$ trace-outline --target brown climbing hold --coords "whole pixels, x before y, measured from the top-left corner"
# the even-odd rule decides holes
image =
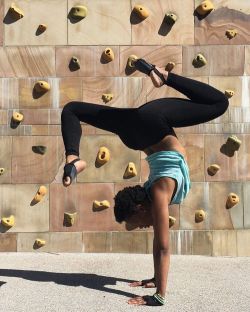
[[[214,10],[214,6],[212,2],[207,0],[205,1],[204,1],[196,8],[196,12],[200,15],[203,16],[207,14],[213,10]]]
[[[227,32],[225,33],[228,38],[229,39],[230,39],[234,38],[237,34],[238,33],[236,29],[230,29],[225,31]]]
[[[102,94],[102,98],[105,103],[106,103],[112,100],[113,98],[113,94],[109,93],[107,94]]]
[[[21,113],[17,112],[13,112],[12,119],[16,122],[21,122],[23,119],[23,115]]]
[[[128,58],[128,59],[127,63],[128,67],[133,68],[135,67],[133,63],[135,63],[133,62],[139,58],[135,55],[130,55]]]
[[[227,89],[226,91],[225,89],[225,94],[227,98],[231,98],[234,94],[234,91],[232,90]]]
[[[35,87],[36,92],[40,93],[44,93],[50,90],[50,86],[48,82],[44,81],[37,81],[35,84],[34,89]]]
[[[239,203],[239,196],[237,194],[233,193],[229,193],[226,204],[226,208],[229,209],[233,207],[234,206]]]
[[[64,224],[67,226],[72,226],[74,224],[77,213],[78,212],[71,213],[65,212],[64,215]]]
[[[167,24],[172,26],[173,25],[174,25],[177,20],[177,15],[173,13],[170,12],[170,13],[165,14],[165,18],[164,19]]]
[[[15,223],[15,220],[13,215],[10,215],[12,216],[2,218],[1,221],[2,225],[11,228],[9,227],[13,227]]]
[[[233,148],[235,151],[238,150],[239,150],[241,144],[241,140],[238,139],[236,135],[230,135],[232,136],[228,137],[226,144]]]
[[[37,203],[41,201],[46,194],[47,192],[47,188],[44,186],[40,186],[33,200]]]
[[[133,9],[133,10],[137,15],[140,19],[144,20],[145,19],[149,16],[149,12],[148,9],[141,5],[135,5]]]
[[[39,33],[41,33],[45,32],[46,28],[47,30],[47,25],[45,24],[41,24],[37,27],[39,28],[37,29]]]
[[[41,247],[45,245],[46,243],[46,241],[41,239],[36,239],[35,242],[36,247],[40,248]]]
[[[101,210],[110,208],[110,204],[108,200],[99,201],[95,200],[93,203],[93,206],[94,210]]]
[[[110,160],[110,153],[109,149],[103,146],[101,147],[100,147],[97,155],[97,159],[96,160],[99,165],[102,165],[106,163]]]
[[[45,146],[39,145],[37,146],[32,146],[32,151],[35,153],[43,155],[46,153],[47,149],[47,147]]]
[[[137,171],[134,163],[133,162],[129,162],[124,174],[124,178],[131,178],[136,176],[137,175]]]
[[[200,210],[196,210],[195,213],[195,222],[197,223],[202,222],[205,218],[205,211],[201,209]]]
[[[76,20],[80,20],[86,17],[88,12],[88,11],[87,7],[79,5],[75,5],[77,6],[72,7],[69,14],[71,17],[72,18]]]
[[[173,226],[175,224],[176,220],[177,219],[171,216],[169,216],[169,228]]]
[[[70,61],[70,65],[72,66],[74,70],[76,69],[80,69],[80,64],[79,59],[75,56],[73,56]]]
[[[3,175],[5,171],[5,169],[4,168],[0,168],[0,175]]]
[[[214,175],[219,171],[220,167],[220,166],[216,164],[211,164],[213,165],[210,165],[207,169],[208,174],[212,176]]]
[[[207,61],[205,57],[200,53],[198,53],[196,57],[195,57],[193,61],[193,65],[196,67],[201,67],[206,65],[207,63]]]
[[[10,7],[9,10],[10,14],[12,17],[12,18],[16,20],[17,19],[21,19],[24,15],[23,11],[20,9],[13,3]]]
[[[165,65],[165,70],[169,72],[172,71],[175,66],[175,63],[173,62],[168,62],[166,66]]]
[[[113,61],[114,59],[114,53],[112,49],[108,47],[109,48],[106,48],[103,52],[102,56],[105,61],[108,62]]]

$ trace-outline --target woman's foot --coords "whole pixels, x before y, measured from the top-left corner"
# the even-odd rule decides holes
[[[150,76],[153,83],[155,87],[159,88],[160,87],[164,84],[164,81],[158,76],[160,75],[157,75],[153,69],[150,73]],[[168,73],[167,71],[156,66],[155,65],[155,69],[162,74],[165,80],[166,81],[168,77]]]
[[[75,162],[74,162],[73,166],[75,167],[76,171],[77,174],[84,170],[88,164],[83,160],[80,159]],[[63,179],[63,184],[65,187],[69,186],[72,182],[72,180],[70,176],[69,175],[65,175]],[[68,155],[66,158],[66,164],[65,166],[75,160],[79,158],[78,157],[74,155]]]

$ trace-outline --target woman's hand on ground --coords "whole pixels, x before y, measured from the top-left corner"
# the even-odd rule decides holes
[[[148,279],[140,281],[136,281],[128,284],[130,285],[128,286],[135,287],[139,287],[141,286],[145,288],[154,288],[156,287],[155,283],[155,279],[153,277],[152,279]]]
[[[148,295],[144,296],[137,296],[128,300],[128,304],[137,305],[144,305],[155,306],[159,306],[159,305],[153,298],[153,296],[149,296]]]

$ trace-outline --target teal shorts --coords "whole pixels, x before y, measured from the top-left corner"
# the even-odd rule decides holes
[[[145,189],[150,200],[152,200],[150,193],[150,189],[153,183],[157,180],[163,177],[169,177],[175,179],[177,183],[177,189],[173,199],[170,204],[178,204],[182,202],[187,195],[191,187],[191,185],[188,166],[182,154],[176,151],[160,151],[150,155],[145,158],[149,162],[150,173],[148,179],[144,184]]]

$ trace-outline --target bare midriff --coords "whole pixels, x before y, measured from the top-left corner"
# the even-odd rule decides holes
[[[187,156],[186,151],[182,144],[179,142],[178,138],[173,135],[166,135],[161,141],[155,144],[150,146],[143,150],[146,154],[147,156],[152,154],[156,152],[163,151],[176,151],[183,155],[183,156],[187,162]]]

